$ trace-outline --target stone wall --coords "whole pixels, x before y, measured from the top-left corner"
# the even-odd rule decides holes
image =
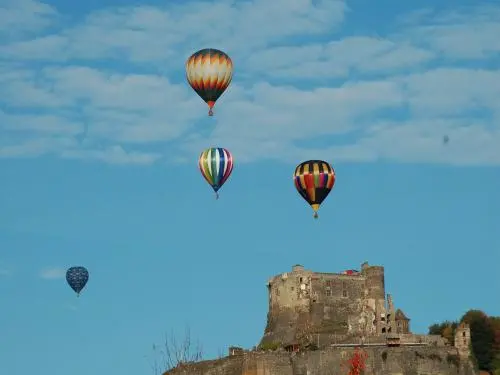
[[[397,336],[399,337],[402,344],[407,343],[421,343],[436,346],[444,346],[448,345],[447,340],[442,337],[443,336],[437,335],[429,335],[409,334],[398,334]]]
[[[354,351],[354,348],[330,348],[325,350],[309,351],[290,354],[282,351],[274,352],[250,352],[217,360],[201,362],[175,369],[165,374],[172,375],[332,375],[348,373],[347,361]],[[469,360],[460,359],[455,348],[451,347],[447,348],[417,347],[413,348],[401,347],[394,348],[383,347],[365,348],[367,355],[365,375],[477,375]]]

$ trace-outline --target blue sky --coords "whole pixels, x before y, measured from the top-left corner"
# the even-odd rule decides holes
[[[302,0],[194,2],[87,1],[83,2],[1,0],[0,15],[0,373],[14,375],[153,374],[150,365],[151,348],[172,328],[180,337],[186,324],[204,347],[208,359],[231,345],[250,347],[258,343],[264,330],[267,308],[266,280],[299,262],[314,271],[335,272],[358,267],[363,261],[386,266],[386,290],[410,318],[413,331],[424,332],[431,323],[456,318],[472,307],[500,316],[500,305],[490,297],[499,295],[500,121],[500,6],[494,2],[436,1],[400,2],[385,0],[370,8],[367,1]],[[208,119],[206,106],[184,81],[184,62],[191,53],[205,47],[220,48],[231,56],[235,65],[234,82],[215,106],[215,117]],[[297,163],[311,158],[328,160],[337,171],[337,184],[319,211],[319,221],[294,189],[291,176]],[[227,147],[234,155],[236,166],[217,201],[196,167],[199,152],[210,146]],[[82,264],[90,270],[90,281],[78,300],[63,280],[65,268]],[[447,145],[441,144],[444,134],[451,139]]]

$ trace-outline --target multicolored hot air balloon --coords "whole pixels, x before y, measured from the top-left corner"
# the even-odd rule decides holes
[[[89,278],[89,274],[88,270],[84,267],[78,266],[74,266],[76,267],[71,267],[67,270],[66,274],[66,278],[67,282],[72,289],[76,292],[78,296],[87,283]]]
[[[227,149],[221,148],[209,148],[202,152],[199,158],[199,168],[204,178],[211,186],[215,192],[217,200],[219,196],[218,191],[230,176],[233,169],[233,158],[231,154]]]
[[[318,218],[317,212],[325,198],[326,198],[334,186],[336,178],[334,170],[330,164],[325,161],[319,160],[310,160],[302,163],[297,166],[293,177],[295,186],[300,195],[309,203],[314,211],[314,217]]]
[[[213,116],[213,108],[217,100],[225,91],[231,82],[233,71],[233,63],[229,56],[225,53],[216,49],[203,49],[190,56],[186,63],[186,76],[189,84],[204,101],[208,104],[209,110],[209,116]]]

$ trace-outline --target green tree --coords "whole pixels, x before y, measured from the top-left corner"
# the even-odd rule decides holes
[[[492,371],[494,355],[495,333],[489,318],[485,313],[479,310],[470,310],[465,313],[460,322],[465,322],[469,324],[471,331],[471,343],[474,356],[477,361],[478,369],[486,371]]]
[[[443,330],[441,335],[447,340],[450,345],[453,345],[454,343],[454,336],[455,332],[452,326],[451,325],[447,325]]]
[[[490,324],[493,330],[494,334],[494,345],[493,349],[494,353],[494,357],[492,361],[492,365],[491,367],[494,375],[500,375],[500,317],[490,317]]]
[[[443,323],[434,323],[436,324],[432,324],[429,328],[429,334],[432,335],[441,335],[442,331],[444,327],[443,326],[442,327]]]
[[[489,317],[490,323],[494,332],[494,342],[495,342],[494,346],[494,350],[500,352],[500,317]]]
[[[451,343],[449,344],[453,344],[454,340],[454,336],[458,323],[455,321],[443,321],[445,322],[433,324],[429,328],[429,334],[434,335],[440,335],[446,338]]]
[[[494,375],[500,375],[500,353],[497,353],[495,357],[493,359],[491,363],[491,369]]]

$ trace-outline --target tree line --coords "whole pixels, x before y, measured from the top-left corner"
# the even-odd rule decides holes
[[[446,339],[452,346],[454,343],[454,338],[456,330],[459,324],[464,322],[469,324],[471,332],[471,346],[472,358],[479,370],[488,372],[495,375],[500,375],[500,317],[496,316],[489,316],[481,310],[468,310],[459,321],[446,321],[434,324],[429,327],[429,334],[440,335]]]

